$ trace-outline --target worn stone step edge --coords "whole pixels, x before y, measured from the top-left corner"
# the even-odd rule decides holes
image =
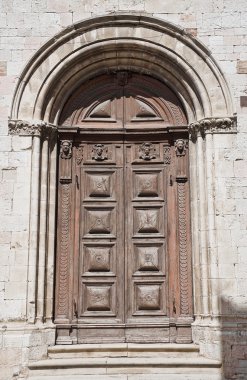
[[[96,368],[103,367],[101,368],[127,367],[131,368],[142,367],[155,367],[166,368],[170,367],[199,368],[221,368],[221,362],[201,357],[181,359],[177,358],[169,358],[165,359],[149,358],[148,362],[145,358],[125,358],[110,358],[104,359],[105,358],[66,359],[48,359],[30,363],[28,366],[30,370],[50,369],[73,368]]]
[[[221,373],[216,374],[210,373],[210,378],[208,373],[201,374],[203,373],[197,373],[189,374],[183,373],[181,374],[166,374],[164,379],[164,374],[125,374],[115,375],[117,374],[109,375],[104,375],[96,374],[98,375],[92,374],[93,375],[88,374],[84,375],[83,374],[75,375],[53,375],[49,374],[44,376],[40,375],[31,377],[32,380],[165,380],[163,379],[170,380],[223,380]]]
[[[150,353],[157,352],[184,352],[193,353],[191,352],[199,353],[199,346],[192,344],[140,344],[130,343],[124,344],[118,343],[120,344],[89,344],[67,345],[69,346],[61,345],[54,346],[48,348],[48,354],[60,353],[91,352],[115,352],[119,351],[119,352],[123,351],[134,352],[152,352]]]

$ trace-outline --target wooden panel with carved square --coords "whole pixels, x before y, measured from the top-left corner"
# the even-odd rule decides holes
[[[134,252],[135,270],[134,275],[164,275],[165,271],[165,258],[164,245],[161,241],[156,243],[134,243]]]
[[[163,200],[163,193],[162,180],[163,174],[161,169],[153,169],[151,170],[133,170],[133,182],[134,200],[140,200],[143,198],[155,198],[155,200]]]
[[[116,294],[115,283],[111,282],[84,282],[82,285],[83,288],[82,293],[82,304],[83,316],[88,316],[92,315],[97,316],[111,315],[114,316],[115,312]]]
[[[134,236],[149,236],[147,237],[156,236],[164,236],[164,220],[163,222],[164,216],[164,210],[163,206],[156,205],[158,206],[143,207],[139,206],[133,208],[134,231]]]
[[[165,307],[166,303],[165,294],[165,282],[147,282],[149,281],[142,282],[138,282],[134,281],[134,305],[133,316],[141,316],[156,315],[158,316],[167,314]]]
[[[98,275],[102,275],[102,271],[106,275],[112,275],[116,272],[115,265],[115,243],[87,243],[83,245],[83,255],[82,253],[83,261],[82,275],[93,276]]]
[[[111,199],[115,199],[116,177],[116,171],[101,171],[85,170],[84,173],[83,179],[86,185],[84,186],[85,190],[84,201],[90,200],[94,201],[98,199],[101,200],[107,199],[107,200]]]
[[[85,230],[84,231],[84,237],[95,237],[99,234],[101,238],[103,234],[107,237],[115,237],[116,233],[116,211],[114,207],[106,207],[108,206],[103,207],[99,206],[100,207],[88,207],[86,206],[83,213]]]

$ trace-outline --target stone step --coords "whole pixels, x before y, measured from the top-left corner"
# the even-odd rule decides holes
[[[66,345],[57,345],[48,349],[48,357],[52,359],[67,358],[87,358],[92,357],[96,358],[105,357],[159,357],[188,357],[190,358],[199,356],[199,346],[192,344],[146,344],[124,343],[120,343],[118,344],[81,344],[64,346]]]
[[[156,375],[166,374],[166,380],[172,379],[171,375],[174,379],[203,380],[213,379],[213,376],[218,380],[221,372],[221,363],[217,361],[204,358],[199,356],[194,358],[181,358],[177,357],[171,358],[159,357],[161,358],[124,357],[100,358],[52,359],[42,360],[38,362],[29,363],[29,380],[63,380],[68,379],[72,380],[100,379],[114,379],[114,374],[116,379],[125,379],[118,375],[127,375],[128,380],[135,375],[134,379],[145,379],[154,380]]]
[[[216,374],[205,374],[197,373],[195,374],[166,374],[164,378],[164,374],[151,374],[145,375],[141,374],[129,375],[88,375],[75,375],[63,376],[57,375],[59,376],[53,375],[32,377],[30,380],[222,380],[222,376],[220,373]]]

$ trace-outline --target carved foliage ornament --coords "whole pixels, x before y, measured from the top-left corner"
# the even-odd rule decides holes
[[[152,143],[148,143],[147,141],[147,143],[143,143],[139,148],[139,158],[140,158],[146,161],[149,161],[156,158],[155,149],[154,145]]]
[[[72,142],[68,140],[61,140],[60,145],[60,157],[63,159],[70,159],[72,156]]]
[[[10,135],[31,136],[48,136],[56,132],[57,131],[56,127],[50,124],[43,121],[34,121],[14,120],[10,120],[8,125],[9,129],[9,133]]]
[[[206,133],[235,133],[237,132],[236,121],[236,117],[227,117],[225,118],[207,118],[194,123],[190,124],[188,128],[189,132],[191,135],[192,139],[197,137],[197,134],[201,134],[203,135]]]

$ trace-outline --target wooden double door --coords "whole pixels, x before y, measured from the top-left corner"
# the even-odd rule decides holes
[[[57,327],[57,343],[124,342],[174,342],[189,343],[191,339],[192,305],[192,287],[190,241],[188,149],[187,135],[183,130],[180,134],[157,131],[134,132],[123,130],[118,133],[106,133],[90,132],[78,135],[61,134],[59,164],[57,266],[55,320]]]

